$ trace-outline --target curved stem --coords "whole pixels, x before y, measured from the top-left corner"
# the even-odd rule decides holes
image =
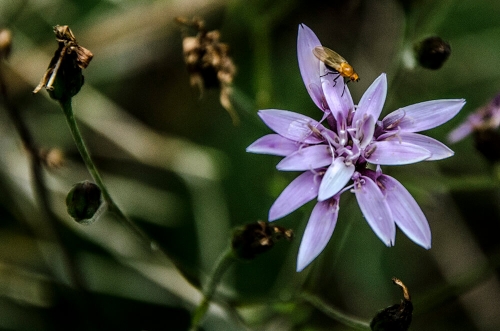
[[[233,251],[231,247],[230,247],[224,251],[217,261],[207,284],[203,291],[203,298],[193,314],[191,322],[191,326],[190,330],[193,331],[197,330],[200,323],[202,319],[208,310],[209,304],[212,298],[216,288],[220,281],[222,277],[229,267],[235,260]]]
[[[369,322],[361,320],[343,313],[332,307],[318,297],[310,293],[306,292],[303,292],[297,295],[299,298],[309,303],[333,319],[341,323],[354,329],[361,330],[370,330]]]
[[[104,199],[107,204],[110,211],[113,212],[129,226],[136,234],[149,243],[153,249],[157,249],[157,244],[153,241],[131,220],[126,216],[114,201],[108,191],[90,155],[76,122],[72,108],[71,99],[66,99],[68,100],[61,101],[60,104],[63,110],[72,135],[78,150],[87,168],[94,180],[101,190]]]

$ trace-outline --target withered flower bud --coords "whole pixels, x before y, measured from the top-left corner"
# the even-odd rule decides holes
[[[420,65],[425,68],[435,70],[441,68],[451,54],[451,48],[449,44],[440,37],[435,36],[433,37],[429,37],[415,45],[415,49],[416,55],[417,60]]]
[[[61,102],[67,100],[77,94],[84,82],[84,78],[81,70],[86,68],[94,55],[89,50],[79,45],[76,40],[74,35],[68,26],[60,26],[58,25],[53,28],[58,42],[58,47],[47,69],[38,86],[34,89],[33,93],[36,93],[45,87],[52,98]]]
[[[261,221],[254,223],[248,224],[236,230],[233,235],[232,244],[233,252],[234,250],[236,256],[242,259],[248,260],[253,259],[258,255],[269,251],[274,245],[278,241],[282,239],[292,240],[294,235],[292,230]]]
[[[412,306],[410,295],[407,288],[402,281],[395,277],[392,278],[393,283],[401,287],[403,291],[403,298],[400,304],[396,304],[381,311],[374,317],[370,324],[371,330],[374,331],[404,331],[408,330],[412,320],[413,304]]]
[[[10,30],[6,29],[0,29],[0,59],[3,58],[8,58],[8,55],[9,57],[11,51],[12,37]]]
[[[196,36],[184,36],[183,41],[183,52],[184,58],[190,77],[190,84],[199,88],[201,96],[203,93],[204,89],[216,88],[220,88],[220,100],[221,104],[228,112],[232,118],[233,124],[237,125],[239,121],[237,114],[233,108],[230,99],[232,91],[231,85],[236,72],[236,68],[229,54],[229,47],[227,44],[220,42],[220,32],[216,30],[210,31],[206,31],[203,20],[195,17],[191,20],[181,17],[176,18],[177,23],[193,28],[198,32]]]
[[[68,214],[77,222],[81,224],[90,224],[94,222],[99,214],[98,211],[103,205],[100,188],[95,184],[88,181],[83,181],[73,186],[66,198],[66,202]]]

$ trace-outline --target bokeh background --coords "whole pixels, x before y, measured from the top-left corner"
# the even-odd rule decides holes
[[[444,142],[448,132],[500,91],[500,3],[495,0],[393,0],[309,1],[219,0],[0,0],[0,28],[9,28],[13,35],[11,56],[1,67],[11,97],[40,148],[57,148],[65,154],[64,166],[43,168],[60,239],[55,241],[52,226],[34,194],[28,156],[2,103],[0,113],[0,330],[187,330],[192,310],[201,298],[198,283],[204,283],[217,258],[229,244],[234,226],[266,219],[270,205],[296,174],[279,172],[274,168],[280,158],[246,153],[244,148],[269,131],[258,119],[256,110],[267,108],[289,109],[319,119],[321,114],[307,95],[297,66],[296,43],[298,24],[305,23],[315,32],[323,44],[341,53],[355,68],[362,80],[349,85],[355,104],[377,75],[386,71],[389,83],[385,114],[400,107],[431,99],[466,98],[467,104],[454,120],[426,133]],[[313,204],[308,204],[276,223],[296,231],[294,242],[280,242],[269,252],[250,262],[235,263],[224,277],[203,328],[209,330],[351,330],[294,295],[302,291],[313,293],[341,311],[369,321],[379,309],[400,302],[401,290],[392,284],[391,277],[398,276],[409,288],[415,308],[411,330],[500,330],[499,221],[500,178],[498,168],[476,151],[471,137],[451,146],[456,155],[446,160],[383,169],[402,182],[418,201],[430,223],[434,243],[430,250],[421,249],[398,230],[395,248],[386,248],[366,224],[352,194],[343,194],[338,224],[326,250],[303,272],[295,273],[298,246]],[[115,200],[194,280],[194,285],[185,279],[171,261],[153,251],[109,213],[90,226],[77,225],[66,212],[65,195],[75,183],[90,178],[75,147],[60,107],[43,92],[31,95],[57,47],[52,29],[54,25],[70,25],[79,43],[95,54],[85,73],[85,84],[72,103],[90,150]],[[237,68],[232,99],[242,123],[236,127],[220,103],[218,90],[199,91],[191,86],[182,55],[183,30],[173,19],[178,16],[204,18],[208,30],[219,30]],[[411,62],[413,43],[436,34],[451,44],[452,55],[440,70],[426,70]]]

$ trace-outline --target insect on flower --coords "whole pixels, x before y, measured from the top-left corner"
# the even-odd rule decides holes
[[[354,70],[352,66],[340,55],[334,51],[326,47],[318,46],[313,49],[313,54],[329,68],[340,76],[348,79],[348,81],[359,81],[359,76]]]

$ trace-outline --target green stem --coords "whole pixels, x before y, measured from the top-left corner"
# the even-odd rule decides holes
[[[104,199],[107,204],[110,211],[114,213],[128,225],[138,236],[147,241],[149,245],[153,248],[157,246],[135,223],[126,216],[114,201],[108,191],[89,153],[79,129],[76,122],[72,108],[71,98],[59,102],[63,110],[72,135],[78,150],[87,168],[94,180],[101,190]]]
[[[370,330],[369,322],[363,321],[356,318],[343,313],[332,307],[325,302],[321,299],[314,295],[306,292],[303,292],[297,295],[299,298],[309,303],[333,319],[345,325],[354,329],[361,330]]]
[[[193,331],[197,330],[200,324],[202,319],[206,313],[209,307],[209,304],[222,277],[229,267],[235,260],[233,251],[231,247],[224,251],[217,261],[207,284],[203,291],[203,298],[193,314],[191,322],[191,326],[190,330]]]

